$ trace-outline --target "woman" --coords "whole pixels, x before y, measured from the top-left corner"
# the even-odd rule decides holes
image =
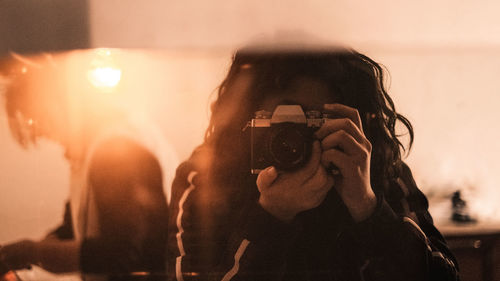
[[[414,132],[409,121],[397,112],[385,88],[382,67],[371,59],[353,50],[329,47],[301,49],[280,46],[272,48],[249,47],[239,50],[234,56],[228,75],[219,87],[218,96],[212,106],[212,114],[204,143],[194,151],[190,159],[179,167],[173,184],[169,240],[169,277],[176,280],[454,280],[458,279],[456,262],[439,231],[434,227],[425,196],[416,186],[409,168],[401,159],[401,152],[405,148],[394,131],[398,121],[409,131],[411,147]],[[320,111],[327,120],[311,136],[310,155],[302,165],[290,169],[276,161],[255,176],[249,172],[255,168],[256,149],[271,144],[255,140],[258,120],[250,124],[255,112],[265,116],[274,111],[270,123],[281,124],[276,110],[279,105],[299,105],[304,112]],[[296,153],[293,144],[282,149]]]
[[[33,264],[55,273],[81,272],[85,280],[101,279],[118,280],[164,280],[168,208],[164,186],[168,186],[169,175],[163,158],[169,154],[161,155],[161,142],[154,143],[152,136],[145,133],[144,124],[137,124],[117,106],[117,101],[112,93],[103,93],[78,85],[70,84],[65,66],[71,54],[62,54],[49,57],[40,56],[21,60],[15,60],[8,66],[10,81],[6,88],[5,103],[11,130],[17,141],[25,147],[41,138],[46,138],[59,144],[65,149],[65,156],[71,167],[70,193],[63,224],[40,241],[23,240],[0,247],[1,262],[9,269],[13,270],[25,268]],[[175,158],[169,157],[168,161],[175,162]],[[67,92],[71,85],[74,92]]]

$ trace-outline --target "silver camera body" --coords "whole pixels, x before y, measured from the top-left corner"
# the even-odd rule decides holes
[[[314,132],[321,127],[326,120],[328,120],[327,115],[319,111],[307,111],[305,114],[300,105],[278,105],[272,114],[267,111],[260,111],[256,112],[255,117],[248,123],[251,130],[251,174],[257,174],[268,166],[275,166],[278,170],[289,171],[293,171],[303,166],[309,159],[311,155],[312,145],[314,138]]]

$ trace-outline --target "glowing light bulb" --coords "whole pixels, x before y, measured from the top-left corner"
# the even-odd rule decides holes
[[[100,88],[112,88],[116,86],[119,82],[121,78],[121,70],[110,67],[98,67],[89,71],[88,76],[90,81],[95,87]]]
[[[111,51],[107,49],[97,49],[95,53],[95,57],[91,63],[91,69],[88,71],[87,76],[90,83],[95,87],[102,90],[110,90],[117,86],[121,79],[121,75],[122,73],[121,69],[116,66],[114,60],[113,60]]]

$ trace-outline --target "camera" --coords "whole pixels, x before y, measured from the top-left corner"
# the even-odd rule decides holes
[[[313,133],[321,127],[324,122],[329,119],[327,115],[319,111],[303,111],[301,105],[278,105],[273,113],[263,110],[255,112],[255,117],[249,123],[250,130],[251,154],[251,174],[257,174],[268,166],[275,166],[278,170],[289,171],[293,171],[303,166],[310,159],[314,138]]]

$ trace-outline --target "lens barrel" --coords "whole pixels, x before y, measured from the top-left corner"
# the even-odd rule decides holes
[[[270,158],[270,162],[277,168],[281,170],[294,170],[304,165],[310,157],[312,141],[311,130],[306,127],[305,125],[293,123],[281,123],[272,126],[267,143],[268,154]]]

